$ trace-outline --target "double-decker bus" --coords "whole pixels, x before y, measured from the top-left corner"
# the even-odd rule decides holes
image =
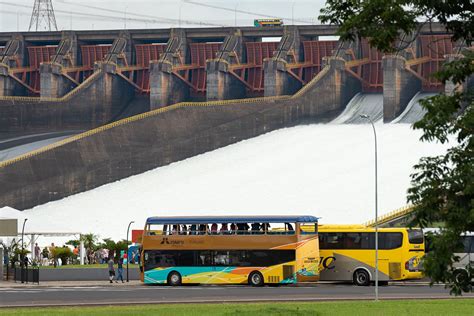
[[[281,19],[255,19],[254,22],[254,26],[257,27],[268,27],[283,26],[283,20]]]
[[[320,280],[333,281],[351,281],[358,286],[368,286],[375,278],[375,228],[356,225],[320,225],[319,229],[320,261]],[[422,278],[422,267],[421,260],[425,253],[423,231],[418,229],[398,228],[378,228],[378,244],[379,252],[378,257],[379,281],[383,284],[393,280],[415,279]]]
[[[249,284],[253,286],[261,286],[265,284],[291,284],[303,281],[307,282],[318,281],[319,275],[318,218],[313,216],[222,216],[216,217],[190,216],[188,217],[152,217],[147,219],[142,238],[141,279],[145,284],[165,284],[176,286],[185,283],[218,284]]]

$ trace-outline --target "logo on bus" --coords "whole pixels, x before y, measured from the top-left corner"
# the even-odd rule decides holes
[[[183,245],[184,243],[184,241],[180,241],[172,240],[171,241],[166,237],[164,238],[163,238],[160,244],[166,244],[179,245]]]
[[[335,264],[336,259],[334,256],[330,256],[328,257],[321,257],[320,263],[324,269],[328,269],[330,270],[335,268],[334,262]]]

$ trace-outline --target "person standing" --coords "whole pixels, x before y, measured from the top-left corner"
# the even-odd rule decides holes
[[[124,284],[123,275],[123,258],[120,258],[118,261],[117,267],[118,275],[117,273],[116,283],[118,283],[119,278]]]
[[[37,243],[35,243],[34,252],[34,260],[35,262],[39,262],[41,258],[40,257],[41,250]]]
[[[113,283],[113,280],[115,275],[114,262],[112,257],[110,257],[108,261],[109,278],[110,283]]]

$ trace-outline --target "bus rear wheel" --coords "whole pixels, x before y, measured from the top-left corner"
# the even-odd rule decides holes
[[[249,276],[248,280],[249,284],[256,287],[263,286],[264,284],[264,280],[263,276],[260,272],[256,271],[253,271]]]
[[[362,269],[358,269],[360,270],[356,270],[353,277],[354,284],[355,284],[358,286],[368,286],[370,283],[370,277],[368,272]]]
[[[168,285],[173,286],[177,286],[181,285],[182,281],[182,277],[181,277],[180,273],[176,272],[177,271],[172,271],[168,276],[167,280],[168,284]]]
[[[464,284],[469,282],[469,275],[467,271],[463,269],[457,269],[459,270],[455,270],[453,274],[456,282],[461,283],[459,284]]]

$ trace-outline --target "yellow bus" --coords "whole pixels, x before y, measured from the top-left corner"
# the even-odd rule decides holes
[[[320,263],[320,280],[329,281],[351,281],[358,286],[368,286],[375,278],[375,229],[357,225],[353,226],[319,225]],[[392,280],[418,279],[423,277],[421,260],[425,253],[423,231],[418,229],[398,228],[379,228],[378,233],[379,259],[379,273],[378,278],[381,284],[385,284]]]
[[[270,27],[283,26],[283,20],[281,19],[255,19],[254,22],[254,26],[257,27]]]
[[[141,263],[141,281],[147,284],[165,284],[176,286],[185,283],[210,284],[249,284],[253,286],[261,286],[265,284],[291,284],[303,281],[307,282],[318,281],[319,275],[318,218],[313,216],[224,216],[214,217],[191,216],[187,217],[152,217],[147,219],[142,238]]]

